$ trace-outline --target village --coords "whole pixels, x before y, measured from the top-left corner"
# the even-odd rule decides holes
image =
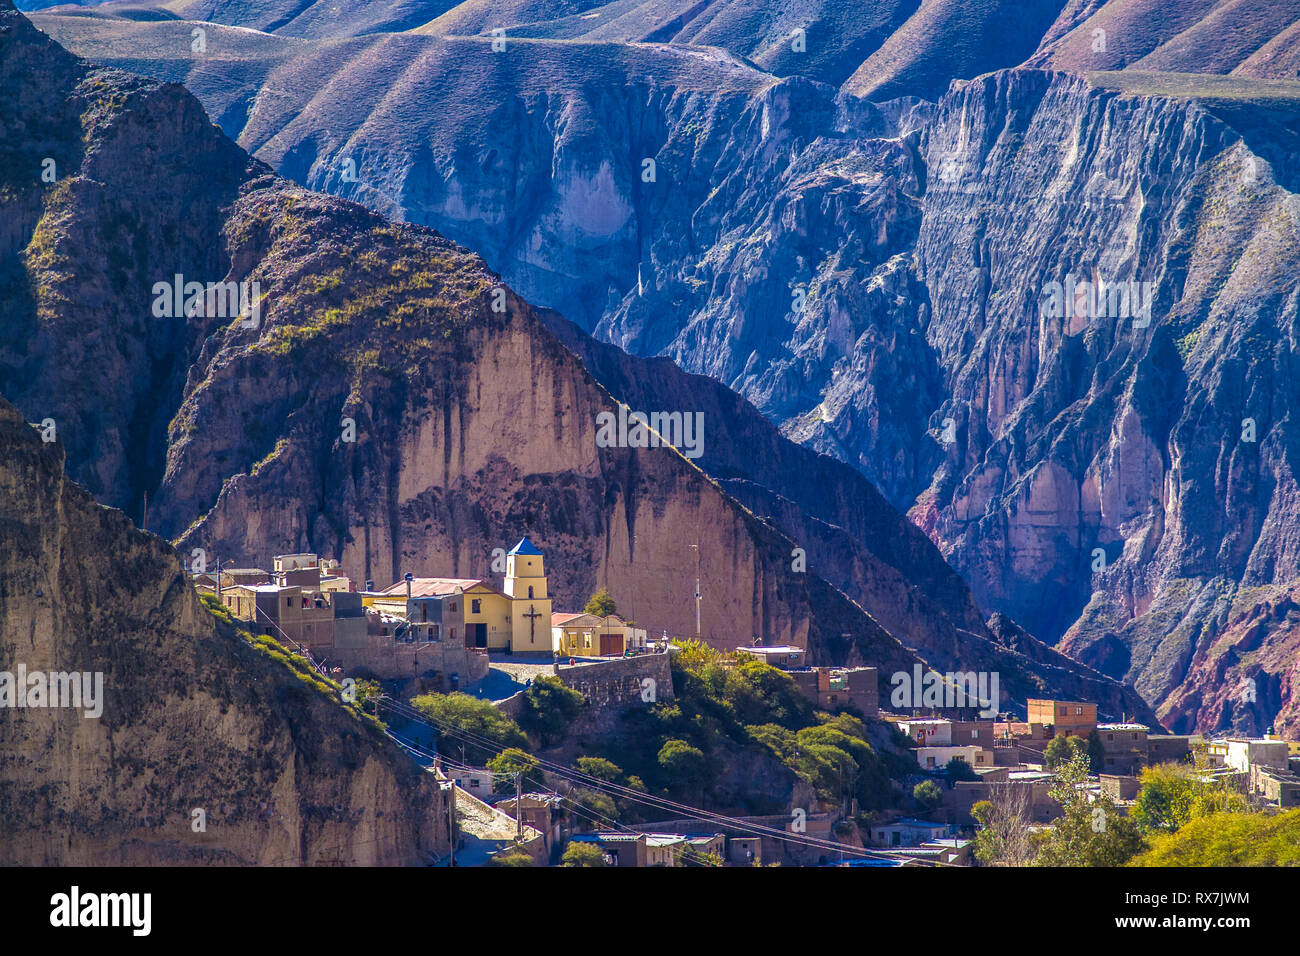
[[[585,855],[602,866],[645,867],[693,865],[978,866],[975,853],[981,805],[1009,801],[1019,807],[1028,830],[1049,831],[1064,811],[1051,792],[1062,743],[1069,741],[1090,754],[1084,797],[1126,813],[1135,805],[1143,769],[1166,764],[1194,766],[1198,778],[1230,789],[1258,808],[1300,807],[1300,744],[1269,733],[1261,737],[1176,735],[1127,720],[1102,720],[1095,702],[1028,698],[1024,719],[979,706],[882,707],[876,667],[807,666],[803,647],[756,644],[736,650],[736,658],[758,660],[780,671],[817,712],[848,714],[889,728],[916,766],[899,781],[901,810],[874,815],[852,840],[842,839],[848,808],[822,801],[763,816],[689,813],[631,827],[579,812],[561,791],[524,789],[518,775],[504,788],[500,773],[439,750],[417,713],[393,703],[391,737],[452,792],[458,831],[446,865],[477,865],[507,858],[548,866]],[[470,695],[510,717],[519,716],[528,689],[540,678],[553,679],[582,696],[586,723],[610,719],[631,708],[673,699],[671,657],[678,649],[665,633],[658,640],[608,606],[559,611],[553,609],[543,552],[525,536],[508,552],[501,585],[485,579],[404,576],[382,588],[350,578],[336,562],[309,552],[277,555],[270,570],[236,567],[190,572],[193,584],[256,634],[272,637],[332,678],[378,682],[398,701],[424,693]]]

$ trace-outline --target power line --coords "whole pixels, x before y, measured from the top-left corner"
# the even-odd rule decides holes
[[[534,756],[541,767],[564,779],[577,782],[610,796],[618,796],[660,810],[672,810],[686,817],[717,825],[722,824],[733,829],[798,845],[850,854],[872,859],[895,860],[893,856],[820,838],[794,835],[786,831],[708,811],[625,787]],[[427,724],[448,734],[476,744],[486,750],[497,752],[506,749],[494,741],[438,720],[403,702],[397,701],[385,695],[382,699],[386,706],[409,719]]]

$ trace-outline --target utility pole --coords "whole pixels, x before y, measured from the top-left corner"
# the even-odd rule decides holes
[[[456,788],[454,779],[443,784],[443,789],[449,793],[448,804],[449,842],[450,854],[449,867],[455,867],[455,852],[456,844],[455,821]]]
[[[697,551],[697,571],[695,595],[696,609],[696,621],[695,636],[698,641],[701,637],[701,577],[700,546],[698,544],[688,546]]]
[[[515,803],[516,817],[516,839],[521,842],[523,837],[522,808],[522,780],[520,771],[516,771],[515,774],[516,805]]]

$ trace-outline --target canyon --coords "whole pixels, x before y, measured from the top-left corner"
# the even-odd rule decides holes
[[[936,573],[959,599],[927,598],[941,613],[909,616],[905,584],[868,600],[877,580],[823,554],[817,571],[904,644],[924,654],[979,654],[998,643],[986,618],[1008,622],[1138,693],[1172,730],[1259,732],[1296,726],[1288,596],[1296,580],[1292,408],[1300,247],[1295,148],[1300,129],[1293,4],[1195,3],[1177,17],[1155,17],[1152,3],[1036,3],[1008,34],[1009,4],[986,4],[959,44],[940,45],[957,5],[881,6],[872,30],[828,48],[810,27],[808,63],[782,51],[789,22],[756,14],[757,4],[711,4],[678,27],[663,3],[606,24],[600,5],[523,4],[514,23],[493,24],[471,5],[396,27],[386,20],[335,30],[238,19],[206,24],[206,54],[191,54],[192,21],[129,14],[122,5],[34,16],[36,25],[91,60],[184,83],[238,144],[292,180],[438,232],[476,252],[525,300],[637,358],[660,356],[734,390],[793,441],[849,465],[927,535],[965,584]],[[165,534],[198,536],[240,548],[237,531],[258,476],[248,472],[283,436],[209,438],[226,426],[198,410],[207,388],[230,408],[290,414],[242,384],[258,349],[195,342],[171,372],[152,359],[180,414],[142,477],[113,476],[108,455],[87,479],[104,499],[128,507],[154,486]],[[410,549],[411,530],[447,528],[454,510],[438,499],[402,514],[422,489],[397,484],[384,518],[310,508],[258,514],[268,542],[325,536],[351,561],[385,574],[414,559],[473,570],[486,557],[444,540]],[[1044,315],[1043,291],[1070,275],[1155,289],[1150,325],[1108,316]],[[410,429],[408,455],[453,483],[479,471],[428,457],[467,424],[380,399]],[[609,557],[582,567],[581,546],[559,558],[576,587],[630,581],[637,531],[593,528]],[[770,494],[784,480],[774,467],[754,480],[788,544],[805,542],[811,495]],[[311,502],[327,427],[319,422],[293,465],[274,456],[266,465]],[[675,628],[693,582],[676,581],[649,600]],[[503,474],[504,514],[527,521],[545,509]],[[825,520],[845,549],[881,554],[841,513]],[[562,457],[587,476],[597,467],[583,437],[564,433]],[[801,633],[786,609],[749,617],[770,636]],[[491,403],[520,400],[503,381],[470,375]],[[730,495],[743,487],[705,454],[700,467]],[[700,385],[675,404],[628,401],[633,407],[689,409]],[[517,344],[488,355],[533,363],[532,351]],[[905,583],[917,565],[888,559]],[[671,566],[683,560],[665,551],[644,560]],[[504,50],[493,49],[494,26],[507,26]],[[485,541],[509,536],[476,520]],[[539,411],[570,414],[564,397]]]

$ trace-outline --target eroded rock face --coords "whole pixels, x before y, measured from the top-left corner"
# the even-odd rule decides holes
[[[175,60],[155,65],[187,78],[243,143],[297,179],[438,228],[480,250],[523,294],[640,355],[663,354],[735,388],[792,437],[856,466],[914,519],[970,583],[979,607],[998,611],[1161,703],[1184,681],[1218,591],[1289,580],[1291,527],[1286,419],[1297,266],[1295,177],[1283,107],[1251,127],[1224,97],[1204,105],[1146,79],[1129,95],[1066,74],[1013,69],[952,86],[934,105],[905,100],[869,105],[801,77],[778,80],[715,51],[518,43],[496,60],[485,42],[399,34],[304,48],[260,37],[253,67],[216,80]],[[1039,307],[1046,287],[1069,278],[1151,284],[1151,324],[1105,315],[1044,316]],[[1087,27],[1085,11],[1072,3],[1047,40]],[[143,48],[114,53],[124,62],[152,63]],[[1247,417],[1256,420],[1256,442],[1238,440]],[[266,437],[251,462],[270,454],[277,436]],[[656,160],[656,180],[643,180],[644,159]],[[410,64],[394,81],[392,60]],[[270,82],[281,95],[257,95]]]
[[[141,458],[126,436],[166,453],[166,468],[150,485],[149,524],[191,553],[268,565],[273,554],[310,548],[340,560],[353,578],[388,584],[403,572],[489,576],[492,554],[526,532],[546,548],[558,606],[579,607],[599,585],[628,596],[627,611],[654,632],[694,633],[695,554],[703,581],[703,634],[723,647],[750,643],[756,638],[805,645],[815,660],[873,661],[888,670],[916,660],[893,636],[818,576],[792,570],[789,541],[758,521],[672,448],[599,448],[595,438],[597,412],[617,407],[514,294],[476,258],[424,228],[391,223],[358,206],[317,196],[275,178],[194,118],[203,114],[186,92],[72,61],[16,14],[8,13],[2,70],[17,90],[3,113],[16,130],[28,88],[63,87],[63,98],[50,103],[52,123],[84,128],[86,159],[71,158],[54,190],[19,182],[18,194],[35,214],[7,251],[13,294],[4,300],[20,328],[49,327],[50,349],[24,352],[15,340],[0,386],[17,392],[26,412],[39,420],[57,402],[56,432],[82,441],[68,453],[72,474],[103,482],[109,501],[133,497],[132,466]],[[257,317],[224,314],[207,300],[175,317],[157,315],[155,285],[190,267],[187,249],[202,251],[205,274],[257,292]],[[164,190],[174,166],[195,213],[191,220],[167,204],[137,206],[121,163],[93,166],[90,158],[129,148],[132,132],[160,143],[149,190]],[[113,178],[112,236],[136,236],[124,263],[87,245],[104,237],[91,172]],[[120,301],[84,336],[86,298],[113,290],[120,283]],[[210,169],[191,170],[170,151],[196,137]],[[98,363],[78,353],[87,338],[113,343]],[[191,236],[174,249],[151,243],[153,235]],[[64,288],[26,301],[17,289]],[[41,164],[16,141],[24,165],[35,173]],[[50,51],[59,70],[42,71],[41,51]],[[165,386],[142,398],[155,370]],[[356,441],[344,440],[344,418],[356,425]]]
[[[755,519],[673,448],[601,448],[596,441],[597,413],[618,408],[518,297],[501,286],[477,259],[421,228],[393,225],[371,213],[283,185],[246,196],[234,208],[227,236],[232,261],[245,262],[267,293],[264,327],[254,330],[230,324],[209,338],[170,431],[168,469],[157,494],[156,521],[181,549],[266,564],[274,554],[312,548],[338,559],[354,579],[393,582],[406,572],[492,578],[493,548],[506,549],[524,532],[544,549],[556,608],[578,607],[601,585],[623,598],[626,612],[653,633],[693,634],[696,548],[703,589],[702,633],[720,647],[751,643],[755,637],[807,646],[817,659],[911,661],[897,640],[814,574],[794,573],[787,539]],[[355,423],[355,441],[344,440],[345,419]],[[332,277],[324,293],[313,292],[322,275]],[[498,288],[502,312],[491,309]]]
[[[1294,171],[1273,170],[1217,118],[1193,104],[1117,96],[1063,75],[1008,73],[966,85],[943,100],[925,139],[930,164],[955,155],[965,170],[944,199],[928,200],[917,253],[936,318],[929,336],[951,376],[951,396],[937,414],[957,420],[956,442],[915,512],[986,606],[1002,607],[1037,635],[1064,634],[1063,650],[1131,683],[1151,702],[1227,693],[1194,659],[1208,650],[1206,627],[1223,616],[1219,603],[1258,585],[1283,586],[1294,578],[1294,481],[1285,450],[1292,441],[1287,412],[1298,400],[1291,372],[1300,257],[1300,202],[1278,183]],[[1072,273],[1094,281],[1151,283],[1151,321],[1114,313],[1052,317],[1037,306],[1049,284]],[[1180,722],[1187,729],[1210,730],[1240,722],[1230,709]],[[1278,661],[1260,661],[1258,667],[1276,676]]]
[[[5,671],[102,673],[101,715],[87,718],[85,709],[0,707],[0,859],[5,865],[228,864],[237,865],[422,864],[448,851],[447,809],[434,782],[381,734],[233,634],[223,636],[189,584],[175,552],[158,538],[136,530],[122,513],[98,505],[63,471],[64,451],[58,443],[46,443],[12,406],[0,400],[0,665]],[[194,830],[195,810],[203,811],[204,831]]]

